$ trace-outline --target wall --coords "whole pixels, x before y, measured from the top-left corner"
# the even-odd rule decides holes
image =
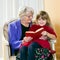
[[[2,29],[3,19],[3,15],[2,10],[3,12],[3,6],[2,8],[3,2],[2,4],[3,0],[0,0],[0,60],[2,60],[2,54],[3,56],[2,51],[3,51],[2,46]]]
[[[19,0],[19,8],[22,9],[22,7],[27,6],[32,7],[34,10],[34,19],[36,15],[40,10],[44,10],[44,2],[43,1],[45,0]]]
[[[15,0],[0,0],[0,60],[4,60],[3,59],[7,60],[9,59],[5,59],[7,55],[7,50],[6,52],[5,49],[7,48],[4,48],[4,44],[3,33],[3,26],[5,23],[6,22],[11,19],[16,18],[18,6],[19,1]],[[6,54],[4,54],[5,52]]]
[[[60,54],[60,46],[59,48],[60,44],[60,6],[59,8],[60,4],[60,0],[45,0],[44,3],[45,1],[44,7],[45,5],[45,9],[49,14],[53,25],[57,34],[57,38],[56,49],[57,52],[55,53],[58,55],[60,55],[59,52]]]

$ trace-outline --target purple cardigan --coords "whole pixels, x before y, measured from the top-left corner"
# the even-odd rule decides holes
[[[12,52],[11,50],[13,56],[14,53],[14,50],[17,49],[19,49],[22,41],[20,40],[22,35],[22,31],[21,27],[22,29],[21,25],[20,20],[15,20],[17,21],[14,21],[8,24],[8,31],[9,43],[11,46],[11,47]]]

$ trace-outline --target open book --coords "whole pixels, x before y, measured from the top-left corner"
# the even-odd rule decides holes
[[[45,29],[44,28],[40,28],[35,31],[26,31],[25,35],[28,36],[30,36],[34,38],[40,36],[41,36],[41,32]]]

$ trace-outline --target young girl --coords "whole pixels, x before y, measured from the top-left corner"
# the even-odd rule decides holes
[[[56,39],[56,35],[52,27],[51,26],[50,18],[49,17],[47,13],[48,12],[42,11],[37,15],[36,20],[36,24],[32,25],[29,30],[29,32],[26,32],[26,35],[27,37],[30,36],[34,38],[29,42],[24,42],[22,45],[27,47],[33,43],[34,41],[35,45],[34,47],[36,47],[36,44],[40,46],[40,52],[41,50],[40,55],[40,59],[49,59],[47,58],[51,56],[48,56],[49,55],[51,55],[49,53],[55,53],[55,51],[51,50],[50,46],[49,39]],[[49,52],[48,55],[46,54],[45,56],[44,49],[47,49]],[[42,53],[43,50],[43,55]],[[36,59],[38,59],[37,57]],[[32,44],[32,46],[33,46],[33,45]],[[37,45],[37,47],[38,47],[38,46]],[[42,48],[43,48],[43,49],[42,50]],[[34,51],[34,50],[33,49],[33,51]],[[37,54],[37,53],[36,52],[36,54]],[[32,56],[31,57],[32,59]],[[42,58],[42,56],[43,56],[43,57]]]

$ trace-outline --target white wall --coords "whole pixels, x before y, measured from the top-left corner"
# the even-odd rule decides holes
[[[0,0],[0,59],[2,60],[3,57],[4,59],[4,50],[3,37],[3,26],[5,23],[6,22],[11,19],[15,18],[16,17],[16,13],[18,8],[18,1],[16,0]],[[7,52],[6,51],[6,53],[7,53]]]
[[[44,4],[43,0],[19,0],[19,6],[20,10],[23,6],[29,6],[33,8],[34,10],[34,18],[35,16],[40,10],[44,10],[44,6],[43,6]]]
[[[18,3],[20,1],[16,0],[3,0],[3,20],[7,21],[8,20],[15,18],[16,18],[16,13],[19,6]]]
[[[2,48],[2,30],[3,18],[3,11],[2,13],[3,9],[2,4],[3,6],[2,2],[3,4],[3,0],[0,0],[0,60],[2,59],[2,51],[3,53]]]
[[[2,13],[3,11],[3,15],[1,12],[3,19],[1,19],[5,21],[3,21],[3,25],[7,20],[13,19],[19,17],[17,16],[19,8],[21,8],[25,6],[29,6],[33,8],[34,10],[35,15],[33,16],[37,15],[35,14],[39,12],[39,11],[44,9],[44,5],[43,7],[44,3],[43,1],[45,0],[1,0],[3,5],[2,7],[4,8],[0,10],[3,10]]]

